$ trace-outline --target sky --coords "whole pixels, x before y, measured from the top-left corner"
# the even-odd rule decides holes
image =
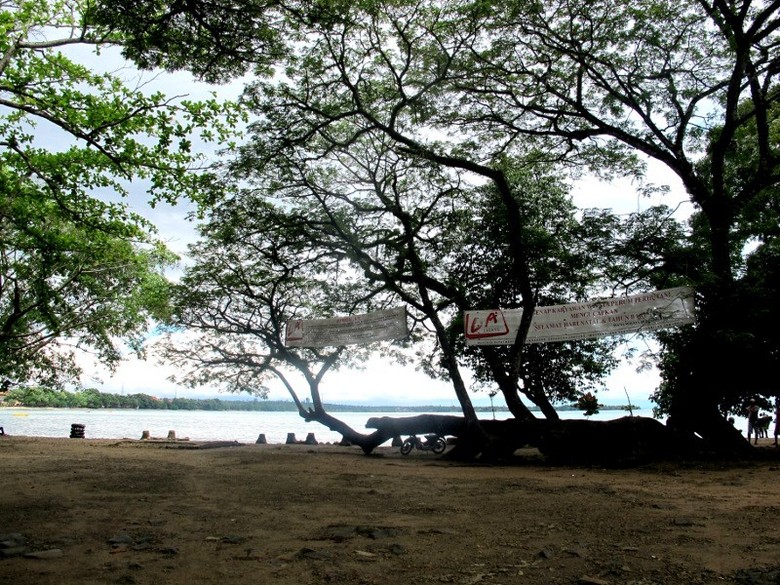
[[[376,358],[362,371],[328,373],[323,382],[320,393],[326,403],[391,405],[399,404],[458,406],[454,391],[448,383],[431,380],[412,366],[398,366]],[[84,385],[105,392],[125,394],[144,393],[160,397],[225,397],[219,391],[211,388],[192,389],[175,384],[168,379],[173,372],[169,366],[158,363],[151,351],[147,360],[141,361],[131,356],[112,374],[85,355],[81,361],[85,367]],[[648,162],[649,182],[670,186],[668,193],[649,199],[639,196],[630,181],[622,179],[607,183],[591,178],[583,178],[574,185],[572,193],[575,204],[581,207],[611,208],[615,213],[629,213],[662,202],[672,207],[682,204],[677,214],[681,217],[690,212],[687,196],[679,181],[659,164]],[[156,225],[160,236],[174,252],[186,257],[186,246],[197,238],[195,226],[186,219],[191,207],[184,203],[174,206],[162,202],[153,208],[146,204],[146,194],[139,189],[132,191],[128,202],[131,207]],[[597,393],[601,404],[626,404],[629,396],[632,403],[642,407],[650,407],[649,397],[659,382],[658,373],[653,370],[636,373],[638,362],[621,358],[621,366],[606,379],[604,388]],[[217,91],[221,97],[234,98],[240,93],[241,81],[221,88],[197,83],[186,73],[145,75],[151,87],[178,96],[186,92],[190,98],[207,97],[209,91]],[[101,62],[106,71],[124,67],[122,75],[132,80],[140,74],[123,64],[116,55],[108,59],[104,53]],[[272,388],[267,398],[285,400],[291,397],[280,384]],[[479,406],[490,406],[490,399],[486,393],[472,394],[473,402]],[[640,351],[646,349],[642,340],[628,339],[621,352],[627,347],[637,347]],[[503,404],[499,395],[494,399],[497,407]],[[303,386],[299,395],[302,399],[307,395]]]

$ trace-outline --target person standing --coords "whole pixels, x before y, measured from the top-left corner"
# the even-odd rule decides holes
[[[780,396],[775,398],[775,416],[774,439],[774,446],[777,447],[778,445],[778,437],[780,434]]]
[[[747,437],[749,443],[752,435],[754,435],[754,444],[757,444],[758,438],[758,432],[756,428],[756,424],[758,419],[759,409],[754,398],[752,398],[746,410],[748,422]]]

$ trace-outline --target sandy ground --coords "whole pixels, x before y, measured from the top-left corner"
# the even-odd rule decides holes
[[[780,464],[775,463],[683,465],[659,464],[630,470],[549,466],[529,452],[521,464],[505,467],[455,464],[418,450],[406,458],[389,446],[368,457],[353,447],[280,445],[227,445],[76,439],[47,439],[0,436],[0,584],[147,584],[151,585],[236,584],[467,584],[607,584],[780,583]]]

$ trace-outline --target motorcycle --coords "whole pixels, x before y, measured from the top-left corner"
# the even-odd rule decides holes
[[[437,454],[443,453],[446,447],[446,440],[442,437],[435,434],[428,434],[423,440],[413,434],[404,441],[400,449],[401,454],[407,455],[415,448],[424,451],[432,451]]]

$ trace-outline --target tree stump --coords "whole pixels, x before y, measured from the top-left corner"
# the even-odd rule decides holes
[[[296,438],[295,433],[288,433],[287,435],[286,444],[296,444],[297,442]]]
[[[256,444],[267,444],[266,434],[262,433],[260,435],[259,433],[257,440],[256,439]]]
[[[141,440],[146,440],[150,439],[150,431],[148,430],[143,430],[142,433]]]
[[[167,440],[176,440],[176,434],[175,430],[170,430],[168,431]]]
[[[308,433],[306,438],[304,442],[308,445],[317,445],[318,443],[313,432],[309,432],[311,433]]]

